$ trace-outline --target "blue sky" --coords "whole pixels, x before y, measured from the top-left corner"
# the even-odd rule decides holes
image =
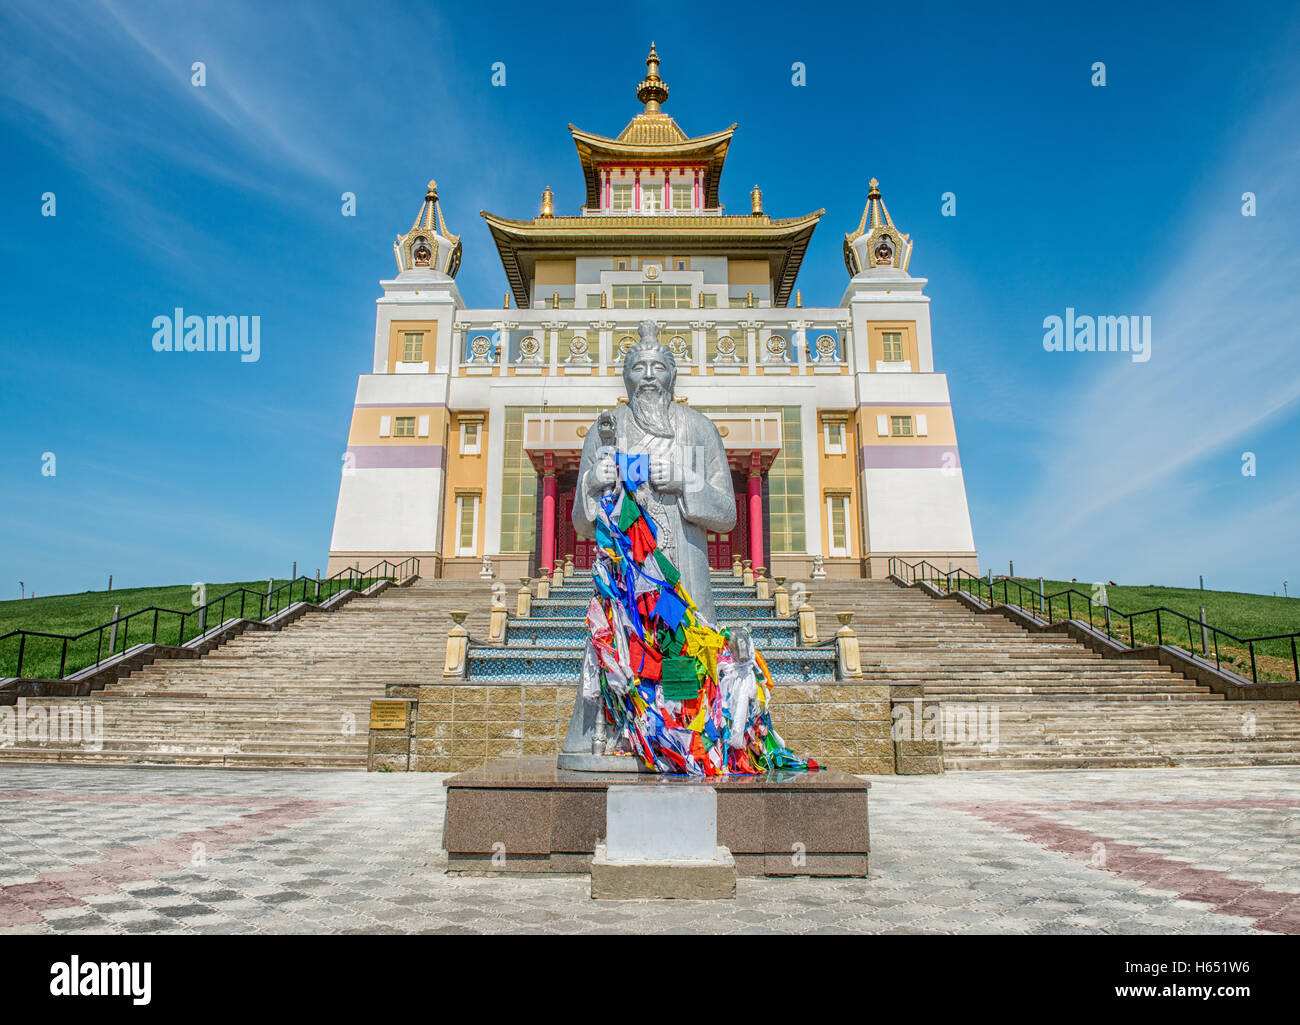
[[[0,403],[0,596],[16,595],[19,578],[39,594],[118,586],[265,577],[324,567],[357,373],[369,366],[378,280],[393,274],[392,238],[409,226],[431,176],[466,250],[458,284],[470,305],[496,306],[507,286],[478,210],[531,217],[549,184],[559,212],[577,212],[583,184],[566,123],[614,135],[639,108],[633,93],[652,37],[672,94],[665,108],[690,135],[739,124],[722,181],[723,204],[742,210],[756,181],[776,217],[826,208],[797,282],[808,305],[836,305],[847,282],[840,248],[877,176],[895,222],[915,240],[911,272],[929,279],[936,365],[949,376],[976,542],[985,563],[1003,572],[1151,583],[1272,591],[1300,589],[1300,336],[1300,14],[1293,4],[1007,5],[647,5],[646,10],[529,5],[9,2],[0,11],[0,140],[6,160],[0,207]],[[175,308],[262,316],[262,359],[155,354],[151,320]],[[1152,358],[1043,351],[1043,317],[1079,313],[1152,316]],[[357,217],[340,216],[342,192],[357,194]],[[940,216],[942,193],[956,193],[957,217]],[[491,87],[493,62],[506,63],[506,87]],[[193,61],[206,63],[206,87],[191,85]],[[793,62],[805,62],[807,86],[791,86]],[[1093,62],[1106,63],[1106,87],[1091,85]],[[55,193],[57,216],[41,217],[43,193]],[[1240,215],[1246,191],[1257,195],[1257,216]],[[1255,453],[1256,476],[1241,475],[1243,452]],[[56,476],[41,475],[43,453],[56,455]]]

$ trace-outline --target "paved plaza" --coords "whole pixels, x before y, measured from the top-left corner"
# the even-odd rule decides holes
[[[1300,933],[1300,772],[1292,768],[949,773],[943,776],[871,777],[871,877],[864,880],[740,879],[735,901],[593,902],[586,877],[449,877],[440,841],[445,803],[441,775],[22,766],[5,768],[0,791],[0,934],[45,933],[644,932],[897,933]]]

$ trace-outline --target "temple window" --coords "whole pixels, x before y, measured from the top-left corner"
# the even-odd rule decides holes
[[[671,189],[671,202],[673,211],[687,211],[693,209],[693,186],[689,184],[672,184]]]
[[[883,360],[887,362],[900,362],[904,360],[903,353],[902,336],[901,332],[882,332],[883,344]]]
[[[422,333],[405,333],[403,337],[402,362],[423,362],[423,356]]]
[[[628,211],[632,209],[633,203],[633,184],[616,184],[612,186],[611,198],[612,210],[617,211]]]
[[[415,437],[416,433],[416,417],[412,416],[396,416],[394,420],[393,436],[398,437]]]
[[[910,416],[890,416],[890,434],[894,437],[909,437],[913,436],[913,418]]]
[[[845,422],[829,420],[824,422],[825,450],[827,454],[843,455],[846,451],[845,440]]]
[[[827,494],[827,511],[830,546],[830,555],[843,557],[850,555],[848,535],[849,509],[849,496],[845,494]]]
[[[479,494],[461,494],[457,496],[457,555],[475,555],[477,551],[477,535]]]
[[[481,453],[480,429],[481,425],[476,422],[462,422],[461,427],[460,451],[462,455],[472,455]]]
[[[660,308],[677,309],[687,309],[691,307],[691,288],[690,284],[674,285],[656,284],[652,285],[613,285],[613,308],[620,309]]]

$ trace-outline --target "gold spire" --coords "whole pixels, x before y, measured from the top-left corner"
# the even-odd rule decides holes
[[[646,77],[637,87],[636,93],[638,101],[643,103],[647,114],[659,113],[661,104],[667,100],[669,93],[669,88],[658,75],[659,59],[655,46],[652,40],[650,52],[646,59],[647,71]]]
[[[542,198],[541,216],[545,217],[549,217],[553,216],[553,193],[548,185],[543,191]]]
[[[757,183],[751,191],[751,214],[755,216],[762,215],[763,211],[762,206],[762,193]]]

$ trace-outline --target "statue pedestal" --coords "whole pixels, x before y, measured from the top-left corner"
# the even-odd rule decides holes
[[[775,772],[757,776],[698,777],[639,772],[570,771],[558,767],[555,755],[497,759],[446,780],[447,802],[443,839],[450,871],[499,874],[550,873],[589,873],[597,846],[608,836],[606,809],[609,787],[712,788],[717,792],[717,844],[728,848],[739,876],[817,876],[866,877],[868,870],[868,782],[829,767],[812,772]]]
[[[690,899],[694,900],[731,899],[735,897],[737,873],[735,861],[726,847],[716,846],[714,857],[706,860],[609,859],[606,844],[598,844],[590,867],[592,899],[620,900],[669,899]]]
[[[597,844],[591,867],[591,895],[593,899],[726,899],[735,897],[736,865],[728,849],[717,844],[717,793],[711,786],[646,787],[626,784],[610,786],[607,791],[606,816],[607,840]]]

